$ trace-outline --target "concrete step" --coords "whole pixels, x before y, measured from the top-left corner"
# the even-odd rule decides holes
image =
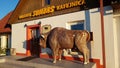
[[[11,68],[48,68],[46,67],[53,68],[96,68],[96,64],[94,63],[90,63],[86,65],[82,65],[84,64],[79,61],[66,61],[68,60],[57,61],[57,63],[55,64],[52,63],[52,59],[43,59],[35,57],[27,57],[13,56],[9,56],[5,57],[2,57],[3,60],[4,58],[3,63],[0,63],[0,68],[4,68],[2,67],[6,68],[10,67]]]
[[[51,68],[61,68],[63,67],[54,66],[43,64],[34,63],[30,62],[18,61],[13,60],[9,59],[3,59],[6,60],[1,63],[0,64],[0,68],[48,68],[46,67]]]

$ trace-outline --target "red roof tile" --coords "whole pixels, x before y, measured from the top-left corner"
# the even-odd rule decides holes
[[[11,32],[11,29],[8,27],[6,27],[7,24],[9,19],[12,14],[12,12],[8,13],[5,17],[0,20],[0,33],[4,33]]]

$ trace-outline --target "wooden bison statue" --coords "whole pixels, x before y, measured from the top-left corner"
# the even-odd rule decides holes
[[[84,64],[90,63],[89,62],[89,50],[87,46],[87,43],[90,39],[90,33],[88,31],[84,30],[69,30],[61,27],[57,27],[53,29],[48,33],[44,34],[43,33],[40,37],[40,46],[44,48],[46,48],[47,45],[49,45],[53,53],[53,63],[56,63],[56,56],[59,55],[59,60],[61,60],[61,56],[63,49],[72,49],[75,45],[83,55],[84,60]]]

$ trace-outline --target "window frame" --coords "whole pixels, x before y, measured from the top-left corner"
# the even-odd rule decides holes
[[[80,20],[76,21],[71,21],[66,24],[67,27],[65,28],[72,30],[71,27],[72,25],[77,24],[83,24],[83,28],[84,26],[83,30],[86,30],[86,24],[84,20]]]

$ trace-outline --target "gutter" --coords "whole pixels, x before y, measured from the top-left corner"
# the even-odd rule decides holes
[[[101,22],[101,33],[102,37],[101,35],[102,39],[102,49],[103,61],[103,68],[106,68],[106,62],[105,49],[105,37],[104,33],[105,35],[104,30],[104,13],[103,0],[100,0],[100,10]]]

